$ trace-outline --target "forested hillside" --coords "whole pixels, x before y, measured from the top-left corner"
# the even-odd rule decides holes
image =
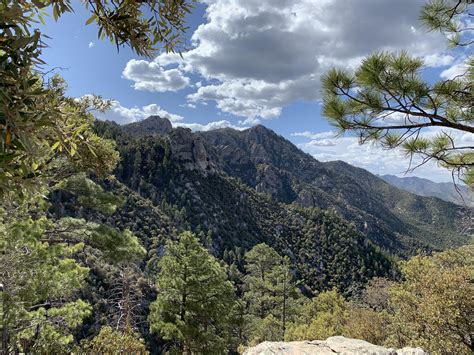
[[[227,183],[210,182],[213,178],[221,181],[236,178],[243,184],[284,204],[295,203],[303,207],[314,207],[333,211],[342,218],[354,223],[357,229],[378,246],[392,253],[405,256],[414,254],[418,249],[440,249],[464,244],[468,239],[473,223],[470,209],[431,198],[425,198],[400,191],[368,172],[341,162],[322,163],[302,152],[288,141],[262,126],[258,126],[244,131],[226,129],[197,133],[181,128],[163,131],[162,127],[168,127],[167,120],[157,117],[151,117],[143,121],[123,128],[111,123],[99,123],[100,129],[106,137],[116,138],[122,159],[116,174],[119,179],[158,204],[164,199],[181,207],[195,208],[189,215],[195,219],[194,224],[215,224],[215,222],[196,219],[201,211],[231,203],[231,198],[215,199],[215,187],[223,186]],[[233,222],[235,234],[240,229],[238,221]],[[176,180],[176,168],[181,172],[180,181]],[[185,181],[185,175],[193,175],[192,181]],[[168,171],[167,166],[174,164],[174,168]],[[189,206],[185,206],[185,199],[190,200]],[[214,214],[204,213],[206,219]],[[229,193],[233,188],[223,188]],[[210,188],[206,192],[206,183]]]

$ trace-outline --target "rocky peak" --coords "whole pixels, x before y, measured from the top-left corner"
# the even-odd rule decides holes
[[[165,135],[171,133],[173,129],[170,121],[166,118],[161,117],[156,115],[152,115],[147,118],[140,121],[131,123],[124,126],[125,130],[134,135]]]

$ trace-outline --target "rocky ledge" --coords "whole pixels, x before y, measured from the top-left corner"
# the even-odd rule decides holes
[[[319,354],[348,354],[381,355],[427,355],[428,353],[419,348],[411,348],[395,349],[378,346],[362,340],[348,338],[341,336],[333,336],[324,341],[317,340],[313,341],[279,342],[264,342],[254,347],[247,349],[243,355],[268,355],[279,354],[296,355]]]

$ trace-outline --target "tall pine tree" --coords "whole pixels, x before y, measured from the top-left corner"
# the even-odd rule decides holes
[[[156,286],[158,293],[157,299],[151,304],[149,320],[151,331],[158,334],[164,339],[172,342],[172,346],[185,353],[223,353],[230,343],[230,332],[233,310],[236,304],[234,289],[227,277],[225,269],[199,243],[198,239],[191,232],[184,232],[180,236],[178,241],[168,241],[165,254],[158,264],[159,269]]]
[[[248,333],[248,340],[252,343],[268,340],[283,340],[288,322],[292,320],[300,303],[304,299],[300,293],[290,269],[290,263],[288,257],[281,257],[274,249],[263,243],[257,245],[245,254],[245,269],[247,273],[244,279],[244,299],[247,303],[247,320],[250,325]]]

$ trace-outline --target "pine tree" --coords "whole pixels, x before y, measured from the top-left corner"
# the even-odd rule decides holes
[[[248,337],[251,342],[256,342],[266,340],[283,340],[288,321],[293,319],[295,312],[303,298],[298,290],[290,269],[290,262],[288,257],[281,257],[274,249],[263,243],[257,245],[245,254],[245,269],[247,274],[244,278],[244,299],[247,303],[248,309],[248,321],[253,324],[252,328]]]
[[[84,247],[82,243],[73,244],[59,243],[48,237],[48,233],[54,225],[44,217],[36,220],[29,218],[16,221],[0,220],[0,328],[1,335],[0,353],[32,352],[37,353],[67,352],[73,343],[72,330],[81,324],[83,318],[91,314],[91,307],[85,302],[74,298],[74,293],[83,286],[89,270],[79,264],[71,257]]]
[[[179,237],[179,241],[169,241],[166,246],[165,254],[158,264],[159,270],[156,286],[158,293],[157,299],[151,304],[149,320],[151,331],[160,335],[163,339],[171,341],[179,350],[185,353],[195,353],[224,352],[230,343],[230,330],[233,310],[236,302],[233,285],[228,281],[224,268],[199,243],[198,239],[191,232],[184,232]]]

